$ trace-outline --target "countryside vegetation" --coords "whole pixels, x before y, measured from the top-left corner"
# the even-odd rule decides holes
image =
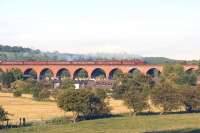
[[[197,83],[197,78],[200,74],[200,70],[194,71],[185,71],[181,65],[177,64],[165,64],[163,73],[156,76],[147,75],[143,75],[140,73],[133,73],[127,74],[116,72],[113,77],[115,82],[114,83],[113,88],[103,89],[95,89],[91,88],[79,89],[75,89],[74,82],[72,79],[62,78],[61,84],[58,89],[54,89],[50,78],[45,78],[40,81],[35,80],[31,78],[24,78],[22,72],[16,68],[5,72],[1,72],[1,88],[8,88],[9,92],[13,92],[13,97],[19,98],[25,95],[32,95],[31,99],[38,102],[49,102],[56,103],[58,108],[64,112],[70,112],[72,115],[60,115],[60,117],[48,119],[43,122],[43,125],[31,125],[27,127],[5,130],[7,132],[42,132],[46,131],[51,132],[55,131],[60,132],[66,130],[66,132],[80,132],[78,131],[87,132],[101,131],[112,132],[131,132],[135,129],[135,132],[148,132],[163,131],[177,132],[176,129],[181,132],[197,130],[198,133],[200,118],[199,120],[200,98],[200,87]],[[128,110],[127,114],[113,114],[112,107],[109,103],[111,98],[112,99],[123,101]],[[9,118],[13,116],[2,106],[0,108],[0,115],[1,127],[5,126],[5,121],[9,120]],[[84,71],[77,75],[82,80],[84,76]],[[106,127],[101,129],[103,123]],[[127,125],[124,127],[120,127],[125,124]],[[107,118],[105,119],[98,119],[100,118]],[[188,122],[192,122],[189,125]]]
[[[163,133],[170,132],[200,132],[200,121],[199,117],[200,105],[200,86],[197,82],[197,80],[200,75],[200,69],[193,71],[185,71],[180,62],[168,63],[164,65],[164,69],[162,73],[157,73],[154,75],[144,75],[139,72],[127,73],[121,73],[120,71],[116,71],[113,75],[114,84],[112,88],[102,89],[87,88],[81,89],[75,89],[75,81],[66,77],[69,77],[67,75],[63,75],[59,87],[55,89],[50,73],[45,74],[39,81],[34,78],[34,74],[30,77],[24,77],[23,73],[18,69],[14,68],[0,73],[1,88],[0,99],[0,130],[10,133],[17,132],[33,133],[40,132],[54,133],[57,132],[81,132],[85,133],[92,132],[106,132],[110,133],[123,132],[159,132]],[[29,112],[29,116],[26,116],[26,124],[19,123],[18,121],[22,114]],[[84,77],[87,77],[85,72],[80,70],[80,71],[76,76],[78,80],[84,80]],[[0,47],[0,49],[6,50],[8,52],[13,51],[12,47]],[[29,117],[38,118],[37,114],[40,114],[40,119],[35,121]],[[23,51],[23,49],[17,47],[15,52]],[[13,110],[17,110],[17,106],[22,107],[18,113]],[[103,75],[99,75],[99,80],[104,80]],[[10,101],[10,103],[4,104],[3,101]],[[30,51],[34,52],[30,49],[26,49],[24,52]],[[12,107],[7,106],[12,103]],[[13,117],[16,121],[12,122]],[[13,129],[4,129],[14,127]],[[26,104],[26,106],[21,106]]]

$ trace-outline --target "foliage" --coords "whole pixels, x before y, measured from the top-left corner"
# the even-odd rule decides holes
[[[182,88],[180,94],[181,92],[182,97],[181,101],[184,106],[185,106],[185,110],[188,112],[192,112],[191,111],[196,109],[200,109],[200,87],[198,86],[199,87],[195,86],[191,86],[187,85],[189,86],[181,86]]]
[[[49,89],[53,88],[52,87],[52,83],[49,81],[40,81],[42,82],[37,82],[37,83],[33,89],[32,92],[33,98],[36,100],[47,100],[50,96],[51,93],[50,93]]]
[[[87,77],[88,76],[86,71],[82,69],[78,72],[77,77],[78,78],[82,79]]]
[[[178,80],[177,79],[177,84],[184,85],[184,84],[187,85],[195,86],[197,83],[197,75],[193,72],[191,73],[186,73],[182,74]]]
[[[163,81],[155,86],[152,90],[151,95],[151,99],[154,105],[159,106],[157,107],[161,107],[163,108],[163,112],[167,112],[175,110],[180,108],[181,104],[181,96],[179,92],[179,87],[174,83],[168,80],[164,80],[166,81]]]
[[[8,86],[6,87],[10,87],[10,84],[15,81],[18,80],[22,79],[22,73],[20,69],[16,69],[14,68],[10,70],[3,73],[2,76],[2,81],[3,85]]]
[[[43,101],[41,100],[46,100],[50,97],[50,93],[48,89],[44,89],[37,88],[33,89],[33,93],[32,91],[33,95],[33,98],[36,100]]]
[[[132,89],[130,89],[125,93],[123,98],[125,102],[125,103],[131,110],[132,108],[134,113],[140,112],[147,108],[148,106],[148,95],[147,90],[148,92],[148,87],[143,85],[135,87],[132,87]]]
[[[22,93],[22,91],[18,89],[13,91],[13,96],[16,97],[21,97]]]
[[[23,88],[22,93],[28,94],[32,94],[33,89],[36,87],[38,83],[37,80],[30,78],[29,78],[26,80],[25,81],[27,85],[27,87]]]
[[[100,89],[96,88],[92,90],[94,91],[92,92],[96,93],[94,94],[100,97],[101,99],[105,99],[107,95],[106,92],[106,90],[102,89],[98,88]]]
[[[118,77],[116,81],[115,80],[112,90],[113,88],[113,94],[112,96],[117,99],[122,99],[124,94],[125,94],[126,90],[127,91],[133,87],[138,86],[143,84],[150,85],[149,82],[150,82],[150,78],[147,76],[140,74],[135,75],[129,74],[121,74],[120,77]]]
[[[70,122],[68,118],[66,117],[57,117],[59,118],[54,118],[45,122],[48,124],[58,125],[63,124],[69,124]]]
[[[108,107],[107,109],[106,105],[102,99],[89,90],[83,89],[81,90],[71,90],[63,91],[63,92],[59,94],[57,101],[58,107],[59,107],[65,111],[72,111],[73,113],[73,120],[75,123],[77,119],[80,114],[84,115],[97,114],[104,114],[109,112]]]
[[[75,82],[74,81],[68,78],[62,80],[59,88],[62,89],[75,89],[75,84],[74,86]]]
[[[7,116],[8,114],[4,109],[1,105],[0,107],[0,122],[4,121],[9,118]]]
[[[148,107],[147,101],[148,95],[149,90],[151,86],[150,86],[149,82],[150,80],[147,76],[137,73],[139,74],[134,75],[130,74],[124,74],[120,76],[113,87],[113,95],[114,97],[119,99],[123,99],[128,107],[134,111],[135,113],[140,112],[146,108]]]
[[[28,87],[28,86],[27,82],[26,82],[22,80],[17,80],[11,83],[11,88],[14,89],[23,89]]]
[[[117,79],[121,77],[123,74],[120,70],[117,70],[113,72],[113,77],[111,78],[116,79]]]
[[[168,64],[164,66],[163,71],[163,78],[165,78],[171,80],[171,81],[177,83],[175,84],[185,85],[183,84],[187,85],[191,85],[195,86],[197,81],[197,75],[193,72],[184,72],[184,71],[183,67],[179,64],[173,65]]]

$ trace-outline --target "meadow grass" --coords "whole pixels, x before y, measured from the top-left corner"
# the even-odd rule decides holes
[[[182,114],[160,115],[152,115],[134,116],[130,117],[126,116],[122,117],[118,117],[103,119],[94,120],[86,121],[79,122],[75,124],[71,123],[58,125],[52,125],[45,124],[41,125],[37,125],[29,127],[14,129],[3,130],[2,133],[141,133],[148,132],[153,133],[157,132],[166,133],[194,133],[199,133],[200,131],[200,114],[198,113],[195,113],[191,114]]]

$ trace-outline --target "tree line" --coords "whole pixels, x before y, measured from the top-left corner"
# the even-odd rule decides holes
[[[189,112],[200,109],[200,87],[197,83],[197,77],[199,74],[199,70],[195,71],[185,72],[181,65],[165,65],[163,72],[158,78],[154,78],[140,74],[135,75],[125,74],[121,74],[117,79],[113,88],[113,97],[115,98],[124,100],[127,106],[129,107],[133,114],[137,114],[137,113],[145,111],[152,112],[151,107],[154,106],[161,109],[161,114],[168,112],[180,110],[184,107],[184,110]]]
[[[65,111],[69,111],[73,112],[73,122],[75,122],[82,117],[86,118],[88,116],[94,117],[100,115],[105,116],[110,114],[110,109],[108,104],[105,99],[109,96],[111,96],[116,99],[122,99],[129,108],[132,114],[137,114],[141,112],[152,112],[152,106],[158,107],[161,111],[160,114],[164,114],[164,113],[182,110],[189,112],[196,111],[200,110],[200,87],[197,83],[197,78],[200,74],[200,70],[194,71],[189,71],[185,72],[182,66],[178,64],[176,65],[171,65],[169,64],[164,66],[163,73],[158,77],[153,77],[146,75],[140,73],[128,74],[119,73],[114,76],[115,81],[113,87],[109,89],[95,89],[91,88],[81,89],[75,89],[74,81],[67,78],[61,81],[61,83],[58,89],[53,89],[53,83],[49,80],[37,81],[33,79],[23,79],[23,74],[17,69],[12,69],[1,74],[0,78],[3,87],[12,88],[13,94],[15,96],[21,96],[21,94],[26,93],[32,94],[34,100],[49,100],[50,96],[54,98],[57,103],[58,107]],[[4,114],[7,115],[3,109]]]

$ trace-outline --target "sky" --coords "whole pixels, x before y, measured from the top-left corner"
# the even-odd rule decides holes
[[[200,59],[200,0],[0,0],[0,44],[15,46],[21,46],[48,51],[57,51],[67,53],[125,53],[134,54],[144,56],[155,56],[186,60],[195,59]]]

